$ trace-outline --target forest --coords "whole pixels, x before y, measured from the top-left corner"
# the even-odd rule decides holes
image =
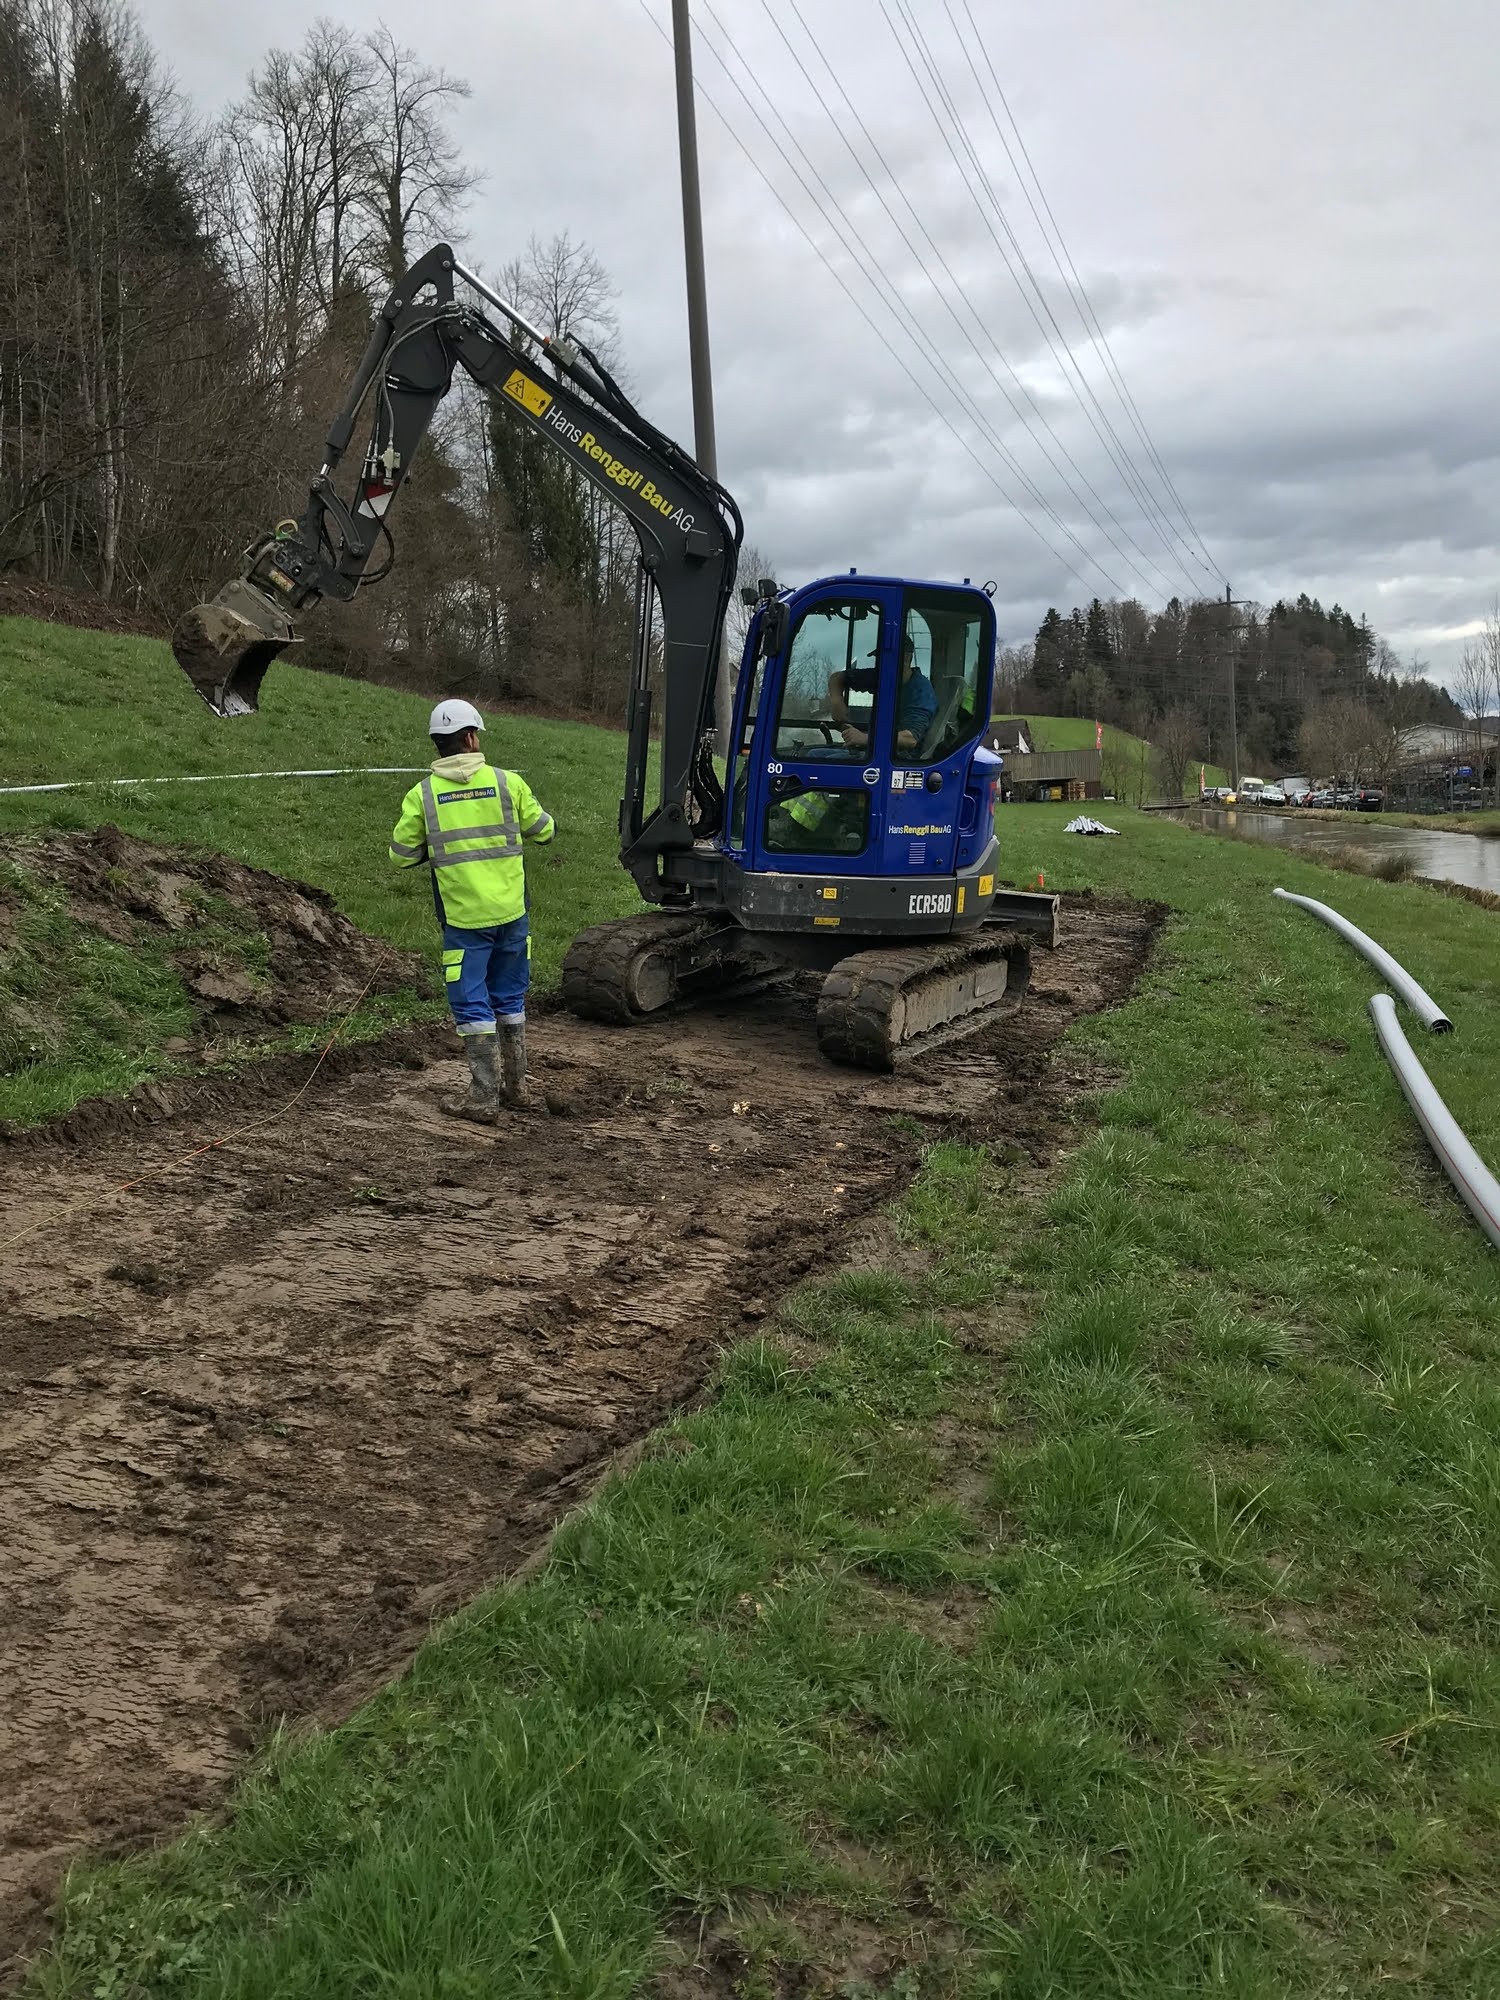
[[[206,121],[174,89],[124,0],[0,0],[0,575],[90,593],[166,629],[181,608],[225,580],[248,543],[291,507],[319,462],[322,432],[365,340],[373,307],[413,255],[441,237],[460,241],[466,206],[481,180],[455,139],[454,111],[470,88],[379,28],[363,36],[320,18],[293,50],[272,49],[223,116]],[[311,629],[308,663],[401,684],[606,716],[622,707],[634,600],[634,535],[616,512],[507,413],[462,384],[445,403],[403,497],[392,583]],[[1231,677],[1243,767],[1282,767],[1304,755],[1304,729],[1342,704],[1383,728],[1456,717],[1455,704],[1352,613],[1302,597],[1268,607],[1201,600],[1152,610],[1131,599],[1047,612],[1031,644],[1003,651],[995,707],[1089,716],[1188,745],[1183,757],[1228,756]],[[589,247],[565,237],[522,244],[493,279],[544,331],[581,334],[627,381],[608,272]],[[1500,640],[1496,644],[1493,700],[1500,708]],[[765,574],[764,559],[747,550],[746,573]]]

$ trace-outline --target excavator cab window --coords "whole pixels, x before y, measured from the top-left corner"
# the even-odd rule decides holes
[[[774,749],[777,759],[807,761],[867,759],[878,685],[877,667],[882,607],[873,600],[855,597],[821,601],[804,614],[793,636],[782,687]],[[852,744],[845,740],[846,725],[860,732],[863,740]]]
[[[896,762],[928,764],[940,762],[976,734],[982,721],[980,679],[987,607],[952,593],[911,593],[907,596],[902,651],[902,678],[895,709],[893,756]]]

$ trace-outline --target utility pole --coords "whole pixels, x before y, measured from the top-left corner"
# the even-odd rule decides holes
[[[694,454],[700,469],[716,480],[718,475],[712,387],[692,60],[689,0],[671,0],[688,311],[689,351],[694,425]],[[729,755],[732,712],[728,655],[722,636],[714,697],[717,746],[721,758]]]
[[[696,461],[709,476],[717,479],[717,468],[694,95],[689,0],[672,0],[673,36],[687,290],[690,364]]]
[[[1231,616],[1226,619],[1226,639],[1228,643],[1229,665],[1230,777],[1232,789],[1238,794],[1240,779],[1237,732],[1236,660],[1232,622],[1232,610],[1236,601],[1232,598],[1232,585],[1226,581],[1225,602]]]

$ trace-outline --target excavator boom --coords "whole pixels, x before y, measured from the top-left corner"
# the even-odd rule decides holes
[[[298,636],[293,617],[325,598],[346,600],[386,571],[369,569],[380,541],[393,548],[386,518],[457,366],[490,391],[630,517],[639,541],[643,585],[638,598],[638,636],[628,712],[629,753],[621,819],[622,857],[651,901],[666,899],[659,858],[717,829],[723,803],[708,744],[719,647],[743,530],[733,498],[633,407],[598,358],[579,344],[542,334],[438,245],[409,270],[378,313],[369,342],[327,436],[324,460],[300,517],[282,522],[248,551],[245,569],[210,600],[184,613],[172,635],[174,655],[207,705],[222,717],[255,713],[265,671]],[[647,805],[647,766],[652,724],[650,635],[653,604],[661,613],[661,780],[655,809]],[[363,465],[353,494],[340,494],[334,480],[366,403],[373,404]],[[507,328],[454,297],[455,276],[500,310]]]

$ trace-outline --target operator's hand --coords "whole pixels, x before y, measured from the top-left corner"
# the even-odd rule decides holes
[[[852,750],[864,751],[868,744],[868,734],[851,723],[845,723],[841,732],[843,743]]]
[[[918,742],[914,733],[909,730],[901,730],[897,732],[896,743],[897,751],[906,756],[915,756],[918,749]]]

